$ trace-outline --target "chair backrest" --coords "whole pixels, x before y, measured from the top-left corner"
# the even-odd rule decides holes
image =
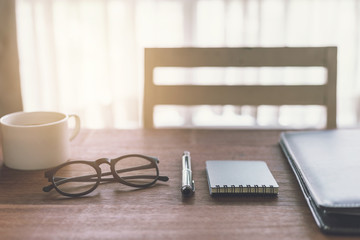
[[[281,47],[277,48],[145,48],[145,72],[143,114],[143,123],[145,128],[154,128],[153,112],[156,105],[246,105],[251,105],[255,106],[264,105],[324,105],[327,110],[327,129],[336,128],[336,92],[337,70],[337,47]],[[187,68],[196,67],[314,67],[312,66],[323,67],[327,70],[327,79],[325,83],[320,85],[201,85],[155,85],[153,77],[155,67],[183,67]]]

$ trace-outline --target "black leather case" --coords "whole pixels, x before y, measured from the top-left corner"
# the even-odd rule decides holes
[[[287,132],[281,134],[280,145],[288,160],[301,187],[303,193],[317,224],[321,230],[327,233],[346,234],[360,234],[360,190],[359,186],[360,182],[360,129],[349,129],[345,130],[330,130],[298,132]]]

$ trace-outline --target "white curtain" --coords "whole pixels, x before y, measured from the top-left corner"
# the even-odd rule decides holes
[[[359,77],[360,61],[360,1],[356,0],[194,0],[17,0],[17,25],[23,100],[25,110],[53,110],[80,114],[84,127],[95,128],[113,127],[120,128],[132,128],[141,127],[141,115],[143,84],[143,47],[172,47],[193,46],[202,47],[305,46],[338,46],[338,126],[349,126],[357,124],[360,84]]]
[[[19,64],[17,45],[16,38],[15,9],[15,5],[14,1],[0,1],[0,117],[6,114],[22,110],[22,102],[20,85]]]

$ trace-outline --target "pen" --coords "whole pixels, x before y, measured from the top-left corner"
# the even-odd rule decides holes
[[[189,195],[195,192],[195,184],[193,178],[192,180],[191,161],[190,152],[186,151],[184,151],[182,158],[182,184],[181,191],[183,195]]]

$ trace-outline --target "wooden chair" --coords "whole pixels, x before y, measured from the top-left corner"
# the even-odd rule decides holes
[[[154,128],[153,113],[155,105],[234,105],[238,106],[245,105],[251,105],[255,106],[264,105],[324,105],[327,110],[327,119],[326,128],[331,129],[336,127],[336,92],[337,70],[337,47],[281,47],[277,48],[145,48],[145,74],[143,108],[143,123],[145,128]],[[322,85],[200,85],[155,85],[153,79],[153,72],[156,67],[183,67],[187,68],[196,67],[309,67],[315,66],[324,67],[327,71],[327,81]]]

